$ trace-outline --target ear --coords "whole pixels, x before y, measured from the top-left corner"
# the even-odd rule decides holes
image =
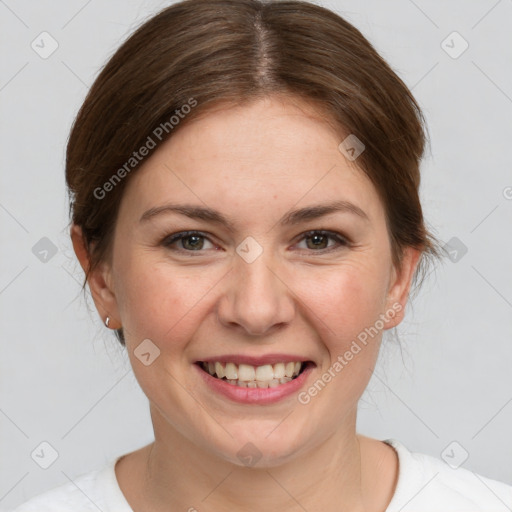
[[[88,284],[97,310],[104,324],[107,316],[109,317],[109,329],[117,329],[122,327],[119,317],[117,301],[113,289],[111,267],[107,262],[101,262],[90,274],[88,278]],[[84,272],[87,273],[90,266],[90,260],[81,228],[73,223],[70,231],[70,235],[75,253]]]
[[[391,274],[386,301],[386,325],[385,329],[389,329],[396,326],[403,320],[408,297],[415,271],[420,259],[421,251],[412,247],[405,247],[400,268],[394,266]]]

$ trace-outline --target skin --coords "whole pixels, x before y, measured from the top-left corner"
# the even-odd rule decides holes
[[[275,96],[240,107],[220,108],[190,122],[159,146],[130,178],[123,197],[116,226],[111,257],[92,274],[88,284],[101,317],[111,316],[110,328],[123,327],[133,371],[149,402],[156,441],[123,457],[115,467],[118,483],[134,511],[196,510],[221,512],[229,510],[332,511],[346,510],[384,512],[395,490],[399,464],[395,451],[383,442],[356,434],[357,404],[369,381],[379,352],[382,331],[400,324],[420,252],[407,248],[400,269],[393,266],[384,209],[375,189],[365,174],[339,152],[340,135],[306,104]],[[317,363],[305,388],[326,372],[363,329],[370,326],[395,303],[403,308],[307,405],[300,404],[295,395],[268,406],[238,404],[211,391],[192,368],[195,361],[222,354],[261,355],[271,353],[298,353]],[[346,212],[337,212],[292,226],[281,226],[278,221],[289,210],[341,199],[352,202],[366,212],[367,220]],[[168,212],[140,223],[143,212],[169,202],[213,207],[233,222],[233,231],[211,222]],[[137,346],[148,337],[161,351],[152,364],[144,366],[133,353]],[[261,255],[250,264],[237,254],[236,247],[249,235],[264,249]],[[248,441],[256,446],[262,457],[254,467],[245,467],[236,454]],[[336,232],[349,239],[350,245],[339,245],[335,239],[320,237],[320,249],[303,233],[321,229]],[[207,238],[181,240],[167,248],[162,242],[168,235],[189,230],[201,230]],[[71,227],[74,249],[84,269],[89,265],[79,227]]]

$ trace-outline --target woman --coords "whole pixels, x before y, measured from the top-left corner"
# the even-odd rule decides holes
[[[329,10],[301,1],[187,0],[168,7],[140,27],[118,50],[96,79],[74,123],[67,148],[66,177],[71,196],[71,239],[100,316],[128,351],[135,376],[149,401],[156,441],[62,487],[50,490],[19,507],[18,512],[53,510],[152,511],[296,510],[319,511],[504,511],[512,508],[512,487],[408,449],[396,439],[377,440],[356,433],[357,404],[372,375],[383,333],[401,323],[411,287],[424,275],[427,261],[440,255],[438,243],[425,227],[419,196],[419,166],[425,143],[422,112],[408,89],[356,28]]]

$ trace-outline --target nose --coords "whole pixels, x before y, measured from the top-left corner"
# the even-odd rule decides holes
[[[256,260],[249,263],[237,255],[234,261],[234,267],[227,277],[226,287],[220,301],[217,309],[219,320],[223,325],[232,329],[237,328],[247,334],[255,336],[268,335],[283,326],[290,323],[295,313],[293,295],[284,273],[279,271],[279,267],[271,258],[267,258],[265,250]]]

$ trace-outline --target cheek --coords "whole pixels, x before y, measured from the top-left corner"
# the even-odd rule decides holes
[[[136,254],[132,256],[126,254],[117,261],[119,271],[118,304],[125,332],[127,343],[136,344],[138,340],[148,338],[154,341],[158,346],[162,346],[165,340],[173,340],[165,348],[171,352],[179,352],[192,334],[192,329],[197,328],[198,316],[202,310],[202,301],[214,287],[217,280],[213,272],[205,272],[190,266],[180,268],[147,254]]]
[[[313,333],[320,338],[319,347],[323,347],[324,356],[316,378],[298,397],[300,403],[315,408],[316,415],[325,418],[324,428],[336,428],[350,410],[355,407],[367,386],[373,372],[379,352],[381,334],[365,330],[375,325],[382,312],[383,298],[385,291],[385,272],[374,259],[365,261],[361,258],[350,263],[345,263],[334,268],[322,269],[322,274],[317,271],[315,277],[309,272],[304,272],[300,279],[301,285],[299,295],[306,307],[308,322],[312,322]]]
[[[171,353],[180,353],[211,311],[215,310],[215,301],[219,300],[218,287],[222,288],[222,278],[228,269],[224,266],[213,267],[207,271],[199,266],[172,265],[151,254],[125,251],[116,262],[118,273],[118,303],[127,342],[134,345],[147,337]],[[318,266],[308,265],[291,265],[281,267],[280,279],[289,284],[288,296],[286,300],[295,301],[297,313],[291,322],[312,327],[321,341],[334,358],[345,351],[347,346],[366,328],[374,324],[382,310],[385,291],[385,270],[379,267],[379,260],[367,253],[356,255],[339,264]]]
[[[307,306],[305,310],[311,320],[315,322],[314,328],[321,336],[323,342],[330,353],[332,359],[345,352],[353,341],[367,328],[372,327],[383,311],[386,288],[386,274],[384,269],[380,269],[377,263],[368,261],[366,263],[361,262],[345,263],[335,268],[319,269],[313,272],[307,270],[294,282],[302,284],[294,288],[303,303]],[[365,352],[375,352],[371,350]],[[366,355],[371,358],[371,354]]]

